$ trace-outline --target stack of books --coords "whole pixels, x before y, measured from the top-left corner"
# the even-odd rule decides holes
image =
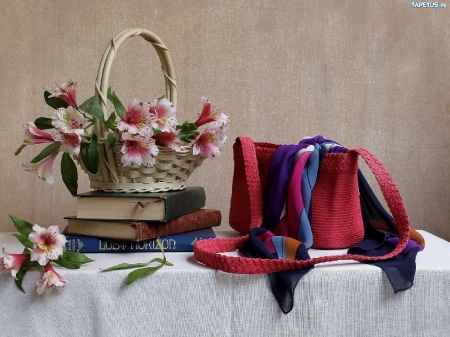
[[[83,253],[106,252],[143,252],[160,251],[155,238],[160,238],[165,251],[193,251],[193,244],[198,240],[215,237],[213,228],[221,225],[221,212],[217,210],[204,208],[206,200],[204,188],[200,186],[193,186],[179,191],[175,191],[151,193],[112,193],[97,191],[93,191],[77,195],[76,210],[76,216],[67,217],[67,226],[64,232],[67,240],[66,247],[68,251],[75,251]]]

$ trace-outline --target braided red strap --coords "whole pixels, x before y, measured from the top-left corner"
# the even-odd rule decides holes
[[[235,257],[219,254],[219,253],[235,251],[240,247],[248,240],[248,235],[237,238],[217,238],[197,241],[194,247],[194,256],[197,261],[202,263],[209,267],[226,272],[242,274],[263,274],[298,269],[321,263],[339,260],[374,261],[389,259],[399,254],[405,247],[409,239],[410,222],[400,194],[390,174],[378,160],[369,151],[360,148],[352,150],[361,155],[374,174],[398,228],[399,240],[397,245],[392,252],[383,256],[366,256],[354,254],[338,255],[319,257],[308,260],[266,259],[239,257]]]

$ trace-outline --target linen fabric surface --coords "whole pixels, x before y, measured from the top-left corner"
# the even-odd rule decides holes
[[[450,243],[426,232],[420,231],[427,243],[427,248],[416,257],[417,268],[414,287],[410,291],[394,294],[385,274],[377,267],[352,261],[336,261],[318,265],[302,279],[294,296],[295,306],[289,315],[283,314],[270,290],[270,283],[266,275],[246,275],[226,273],[208,268],[196,262],[192,253],[166,253],[167,260],[173,263],[173,267],[165,267],[154,274],[141,278],[128,287],[125,283],[126,270],[102,274],[100,270],[123,262],[138,263],[162,256],[158,253],[112,253],[88,254],[95,262],[82,266],[78,271],[55,267],[69,282],[63,292],[52,292],[46,296],[36,295],[36,283],[41,275],[40,271],[30,271],[25,277],[23,285],[26,295],[18,290],[10,273],[0,273],[0,319],[3,323],[1,336],[27,336],[44,337],[62,335],[69,337],[95,337],[102,336],[119,337],[177,336],[184,337],[199,336],[214,337],[257,336],[303,336],[314,337],[333,336],[337,337],[360,336],[411,336],[420,337],[447,336],[450,329],[450,293],[447,288],[450,277]],[[8,252],[20,252],[24,247],[8,233],[0,233],[0,245],[6,244]],[[344,249],[330,251],[311,249],[307,252],[313,257],[346,253]],[[239,236],[237,232],[216,232],[218,237]]]
[[[338,143],[320,136],[306,138],[296,145],[283,145],[276,150],[271,162],[264,194],[264,215],[261,227],[250,228],[249,239],[240,249],[245,256],[257,258],[306,260],[310,258],[307,251],[313,244],[314,240],[311,227],[311,195],[319,173],[321,162],[327,153],[343,153],[347,150]],[[358,183],[364,225],[364,236],[360,242],[349,250],[348,253],[370,256],[380,256],[390,253],[395,248],[397,231],[394,220],[383,208],[360,171],[358,170]],[[379,267],[385,272],[395,292],[409,289],[413,284],[415,269],[415,258],[418,251],[424,247],[410,240],[406,249],[396,257],[386,261],[366,262]],[[294,291],[299,280],[311,270],[312,266],[302,269],[269,274],[272,291],[284,313],[289,313],[293,309]],[[320,211],[327,212],[328,205],[322,205]]]

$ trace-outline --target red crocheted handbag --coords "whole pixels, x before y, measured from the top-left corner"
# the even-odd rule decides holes
[[[196,260],[212,268],[228,272],[250,274],[276,272],[302,268],[323,262],[342,260],[370,261],[387,259],[396,256],[406,247],[410,234],[410,222],[399,192],[391,176],[379,161],[367,150],[359,148],[343,153],[328,154],[323,160],[311,198],[312,210],[311,228],[314,240],[313,248],[324,249],[348,248],[360,241],[364,236],[364,230],[359,195],[357,175],[359,155],[364,159],[374,174],[397,225],[399,238],[398,243],[394,250],[387,255],[374,257],[351,254],[319,257],[304,261],[281,259],[274,260],[227,256],[218,253],[237,250],[248,239],[248,235],[239,238],[225,239],[221,238],[198,241],[194,247],[194,256]],[[229,222],[231,227],[246,235],[252,227],[261,225],[263,213],[263,192],[267,178],[271,159],[275,151],[280,145],[256,142],[247,137],[238,137],[233,147],[235,161]],[[327,205],[325,213],[323,210],[323,205]]]

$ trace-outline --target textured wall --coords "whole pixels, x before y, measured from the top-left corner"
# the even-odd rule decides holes
[[[21,170],[21,165],[38,153],[38,147],[28,147],[18,158],[12,155],[23,139],[22,124],[39,116],[50,116],[51,112],[42,99],[43,89],[69,77],[77,81],[80,101],[94,94],[94,81],[101,56],[110,38],[126,28],[144,27],[157,33],[170,49],[178,81],[178,108],[180,120],[194,119],[200,108],[200,97],[206,96],[230,117],[229,141],[221,156],[204,164],[193,176],[190,183],[204,185],[207,191],[207,207],[220,208],[226,221],[228,217],[232,174],[232,144],[236,136],[246,135],[260,141],[292,143],[307,135],[321,134],[350,147],[367,147],[384,163],[398,184],[414,226],[450,240],[449,172],[450,116],[449,82],[450,30],[450,8],[411,8],[410,1],[286,1],[172,1],[130,0],[88,1],[1,1],[2,23],[0,38],[0,66],[2,77],[0,84],[0,100],[3,110],[0,136],[1,162],[0,231],[13,230],[8,213],[43,225],[64,224],[63,217],[74,214],[75,200],[69,195],[60,179],[58,164],[54,167],[56,183],[52,186]],[[133,98],[150,99],[163,93],[163,82],[156,55],[142,39],[137,38],[126,42],[121,48],[113,67],[111,82],[114,89],[125,102]],[[89,189],[87,178],[82,176],[80,191]]]

